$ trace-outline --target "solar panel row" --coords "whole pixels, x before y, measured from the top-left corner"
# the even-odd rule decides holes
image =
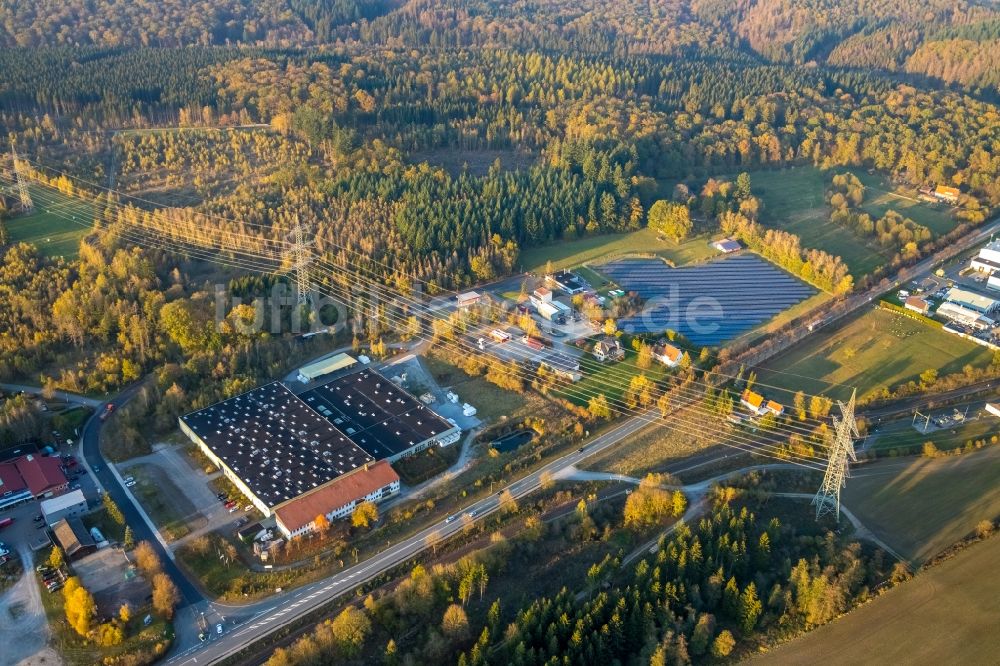
[[[743,254],[688,267],[672,268],[658,259],[627,259],[607,263],[599,269],[624,289],[637,292],[645,301],[643,311],[637,315],[621,319],[618,324],[623,330],[642,333],[659,333],[669,328],[681,334],[700,347],[717,345],[769,320],[779,313],[816,293],[814,288],[755,255]]]

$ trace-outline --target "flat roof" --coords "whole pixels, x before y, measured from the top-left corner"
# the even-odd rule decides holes
[[[538,361],[556,370],[564,371],[568,372],[573,371],[579,371],[580,365],[579,360],[569,355],[556,351],[552,351],[543,355]]]
[[[455,428],[405,390],[374,370],[365,369],[335,379],[301,394],[301,399],[373,458],[379,460],[393,456]]]
[[[69,508],[81,503],[86,503],[85,495],[82,490],[78,489],[49,499],[43,500],[40,504],[40,508],[44,514],[50,514],[64,509]]]
[[[182,417],[183,422],[245,483],[252,493],[268,506],[273,507],[319,487],[344,474],[373,461],[372,457],[281,383],[273,382]]]
[[[314,378],[340,370],[351,366],[357,363],[357,360],[345,353],[341,353],[328,358],[306,365],[299,369],[299,374],[309,378]]]
[[[994,299],[968,290],[952,287],[948,292],[946,297],[948,301],[960,304],[984,312],[993,307],[998,302]]]

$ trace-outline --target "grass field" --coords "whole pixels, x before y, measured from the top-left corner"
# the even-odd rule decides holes
[[[700,428],[705,415],[694,407],[656,422],[662,425],[652,425],[639,431],[622,442],[588,459],[579,466],[589,470],[602,471],[639,477],[654,471],[662,471],[669,463],[688,457],[718,442],[719,433],[711,429]]]
[[[946,205],[922,202],[914,196],[897,194],[892,191],[893,186],[877,175],[873,175],[861,170],[851,170],[866,187],[865,198],[861,208],[874,219],[878,219],[891,209],[930,229],[936,236],[950,232],[956,225],[956,221],[952,218]]]
[[[799,236],[804,247],[820,249],[842,258],[855,278],[871,272],[888,258],[858,235],[829,221],[829,208],[825,201],[825,193],[829,186],[832,172],[825,172],[812,167],[798,167],[779,171],[764,171],[751,173],[752,192],[761,198],[764,205],[761,220],[765,225],[777,227]]]
[[[626,356],[626,360],[619,362],[600,362],[588,353],[580,358],[580,367],[583,377],[580,381],[567,387],[564,397],[585,407],[593,395],[604,394],[613,408],[624,409],[623,396],[634,376],[642,374],[654,382],[662,380],[669,370],[660,363],[654,361],[648,369],[641,370],[635,365],[635,355]]]
[[[989,446],[981,450],[963,455],[938,458],[887,459],[856,468],[846,486],[843,497],[844,504],[870,529],[905,557],[917,564],[921,564],[971,533],[980,520],[1000,517],[1000,446]]]
[[[15,243],[24,242],[35,245],[41,253],[47,256],[62,256],[69,259],[77,257],[79,240],[89,232],[92,225],[93,209],[89,202],[67,196],[51,188],[38,186],[30,188],[35,196],[36,211],[32,214],[25,216],[16,216],[6,222],[11,241]]]
[[[915,666],[947,664],[980,664],[995,663],[1000,644],[1000,634],[997,630],[1000,614],[1000,578],[995,572],[1000,556],[1000,536],[975,545],[847,615],[754,659],[761,664],[809,664],[828,659],[833,655],[837,664],[883,663]]]
[[[904,419],[891,424],[879,432],[870,447],[881,455],[893,455],[892,450],[898,455],[919,454],[925,442],[932,442],[941,451],[964,447],[970,441],[984,440],[988,441],[1000,431],[996,419],[988,414],[982,418],[973,419],[973,412],[969,411],[970,420],[957,428],[946,428],[926,433],[922,433],[911,425],[910,419]]]
[[[630,233],[601,235],[563,241],[548,245],[530,248],[521,253],[520,263],[524,270],[538,272],[544,270],[547,261],[551,260],[555,269],[575,267],[585,263],[600,263],[606,259],[630,253],[654,254],[679,265],[700,261],[718,254],[709,244],[711,238],[705,235],[696,237],[679,244],[666,240],[659,240],[655,231],[646,228]]]
[[[986,366],[993,356],[986,348],[922,323],[888,311],[873,309],[839,327],[820,331],[767,364],[758,373],[759,382],[809,394],[823,393],[832,397],[845,399],[850,396],[851,387],[857,387],[860,398],[882,387],[892,387],[918,378],[921,373],[930,368],[937,369],[940,375],[961,371],[965,365]]]

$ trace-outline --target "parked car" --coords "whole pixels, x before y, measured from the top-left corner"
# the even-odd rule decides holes
[[[33,518],[34,523],[35,522],[38,522],[43,520],[44,519],[42,515],[39,515]]]
[[[126,484],[132,481],[134,481],[134,477],[130,475],[124,478],[124,481]]]
[[[51,593],[55,592],[59,590],[63,587],[63,583],[60,582],[60,583],[54,586],[48,588],[49,593]]]
[[[134,480],[130,480],[125,483],[126,487],[133,487],[136,485],[136,481]]]
[[[218,635],[222,635],[223,631],[223,625],[220,623],[216,625],[216,632]]]

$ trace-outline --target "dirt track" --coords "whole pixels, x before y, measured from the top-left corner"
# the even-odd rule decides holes
[[[31,550],[26,546],[22,546],[18,551],[25,568],[22,578],[0,598],[0,646],[4,646],[0,654],[0,666],[12,666],[16,664],[35,664],[44,663],[49,665],[61,663],[56,653],[46,647],[48,636],[48,626],[42,605],[40,589],[33,575]]]

